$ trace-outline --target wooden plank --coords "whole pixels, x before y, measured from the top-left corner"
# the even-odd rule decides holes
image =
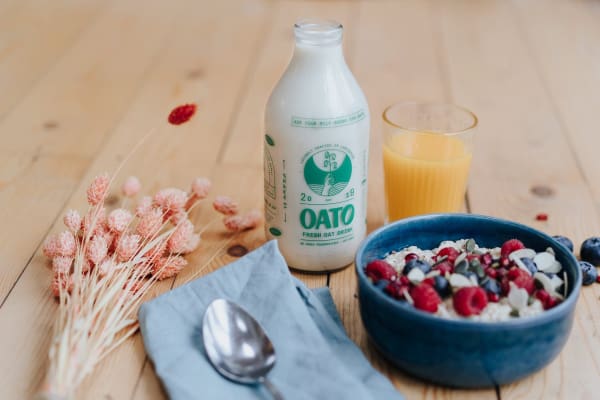
[[[599,219],[588,187],[571,153],[565,150],[569,145],[539,75],[524,43],[524,38],[516,23],[510,4],[501,1],[480,3],[461,1],[450,4],[441,2],[444,45],[447,55],[453,99],[458,103],[472,107],[481,119],[469,193],[473,212],[495,215],[522,222],[552,234],[561,233],[573,238],[576,243],[599,230]],[[600,311],[597,306],[599,290],[595,286],[583,288],[576,315],[576,321],[568,343],[559,357],[544,370],[519,382],[501,388],[502,399],[557,398],[594,398],[593,385],[599,372],[599,340],[596,333],[600,325]],[[551,189],[552,195],[545,197],[537,196],[533,190],[534,185]],[[548,222],[537,222],[533,219],[538,212],[546,212],[550,215]]]
[[[357,41],[355,45],[353,70],[369,101],[372,121],[370,159],[368,216],[369,231],[383,225],[384,212],[381,155],[381,114],[386,106],[396,102],[414,99],[421,100],[440,100],[446,97],[443,66],[439,61],[438,45],[439,33],[432,22],[433,10],[427,2],[410,1],[406,2],[361,2],[358,26],[347,26],[348,30],[357,29]],[[376,368],[388,375],[401,393],[408,399],[436,399],[441,398],[472,399],[496,399],[495,390],[466,391],[449,389],[431,385],[424,386],[423,382],[408,376],[384,360],[369,341],[359,316],[358,300],[356,296],[356,280],[353,266],[333,274],[330,278],[330,287],[346,329],[350,337],[359,344]],[[398,23],[398,17],[402,15],[402,23]]]
[[[598,45],[600,38],[600,9],[596,3],[580,1],[554,1],[542,4],[536,1],[512,1],[519,30],[530,53],[545,89],[550,98],[551,106],[562,129],[568,136],[569,147],[573,151],[594,198],[597,208],[600,208],[600,188],[597,184],[600,180],[600,170],[597,166],[597,136],[598,124],[597,113],[600,108],[600,94],[597,89],[600,85],[600,49]]]
[[[280,1],[275,4],[273,24],[269,26],[257,55],[258,60],[249,75],[248,84],[239,103],[239,108],[231,123],[227,138],[220,152],[220,161],[231,163],[262,165],[262,151],[264,131],[264,111],[266,103],[271,91],[280,78],[288,64],[294,48],[293,26],[297,19],[304,17],[310,17],[334,19],[342,23],[345,27],[352,26],[357,14],[358,3],[347,1],[326,2],[320,1]],[[352,47],[353,30],[345,30],[344,35],[347,57]]]
[[[223,132],[226,124],[228,104],[239,89],[245,64],[231,60],[232,54],[226,47],[217,45],[224,39],[247,52],[239,52],[234,55],[243,60],[251,60],[250,54],[264,15],[263,2],[254,2],[232,14],[229,3],[215,8],[209,13],[204,5],[194,3],[192,8],[186,8],[186,16],[173,35],[173,43],[162,56],[136,100],[133,107],[105,147],[85,178],[84,183],[100,170],[113,168],[126,151],[159,121],[163,122],[170,105],[199,98],[200,110],[196,119],[183,129],[170,128],[156,134],[153,140],[148,140],[144,149],[133,157],[123,173],[134,170],[149,178],[154,190],[159,183],[179,184],[178,179],[187,181],[204,169],[200,165],[211,165],[210,156],[215,157],[213,149],[218,146],[220,138],[218,122]],[[21,311],[23,327],[0,338],[2,348],[19,349],[21,362],[6,378],[24,383],[22,387],[7,388],[13,393],[23,391],[30,393],[38,387],[42,376],[47,343],[40,330],[32,331],[27,344],[21,343],[16,331],[29,331],[26,325],[43,319],[49,329],[53,309],[45,310],[44,315],[36,315],[38,304],[50,304],[47,290],[40,289],[47,285],[48,273],[39,264],[43,260],[38,256],[26,271],[0,313],[0,320],[14,318],[12,311],[24,300],[20,293],[28,292],[27,303]],[[83,398],[95,398],[105,394],[118,398],[130,397],[145,358],[139,338],[130,341],[105,361],[95,373],[95,380],[88,381],[82,388]],[[223,14],[235,23],[224,25],[214,23]],[[167,167],[161,171],[149,166],[159,165],[162,161]],[[79,196],[70,206],[80,205],[83,199]],[[113,382],[110,388],[106,388],[105,382]],[[34,285],[39,292],[28,290]],[[77,193],[83,193],[83,185]],[[29,353],[30,348],[38,352]],[[29,376],[36,378],[30,382]],[[200,67],[204,72],[198,74]]]
[[[173,22],[173,16],[164,16],[162,2],[150,1],[140,10],[136,4],[118,2],[107,10],[85,33],[78,42],[40,82],[31,93],[0,122],[0,205],[0,217],[4,228],[0,233],[0,239],[4,244],[0,252],[5,266],[0,273],[0,303],[2,302],[45,235],[102,142],[107,132],[118,120],[144,78],[143,74],[165,43],[164,39]],[[48,165],[58,165],[60,169],[48,169]]]
[[[14,6],[0,11],[0,47],[0,87],[2,91],[0,98],[0,118],[10,109],[21,100],[39,79],[49,72],[53,65],[76,41],[102,9],[107,7],[110,3],[93,0],[82,1],[72,0],[54,1],[50,3],[43,0],[34,0],[20,2],[18,7]]]

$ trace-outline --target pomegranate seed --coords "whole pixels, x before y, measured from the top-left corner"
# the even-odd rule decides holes
[[[548,219],[548,214],[544,213],[538,213],[536,216],[536,220],[539,221],[547,221]]]
[[[485,272],[490,278],[495,279],[498,277],[498,271],[495,269],[491,268],[487,268]]]
[[[414,253],[410,253],[406,255],[404,260],[406,264],[407,263],[412,260],[414,259],[418,259],[418,256]]]
[[[489,302],[498,302],[499,300],[499,295],[495,293],[489,292],[487,294]]]
[[[188,121],[195,113],[197,109],[196,104],[191,103],[189,104],[185,104],[177,107],[172,110],[168,117],[168,123],[175,125],[179,125],[184,123]]]

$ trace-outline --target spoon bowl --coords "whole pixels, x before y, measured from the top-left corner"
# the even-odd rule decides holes
[[[202,333],[205,350],[209,360],[215,369],[225,377],[235,382],[247,384],[263,383],[276,399],[284,399],[278,391],[265,377],[275,364],[276,359],[275,350],[271,341],[261,326],[250,314],[237,304],[225,299],[216,299],[209,305],[203,319]]]

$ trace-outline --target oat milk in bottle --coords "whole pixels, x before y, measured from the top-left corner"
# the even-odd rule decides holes
[[[264,194],[267,237],[278,239],[280,249],[290,267],[311,271],[324,271],[340,268],[352,262],[356,250],[366,231],[367,162],[369,139],[369,112],[365,97],[345,62],[342,50],[342,26],[336,22],[323,20],[301,20],[294,27],[296,45],[290,64],[271,94],[266,107],[264,147]]]

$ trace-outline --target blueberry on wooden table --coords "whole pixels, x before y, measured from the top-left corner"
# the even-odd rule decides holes
[[[573,252],[574,248],[573,242],[568,238],[564,236],[560,235],[559,235],[552,236],[553,239],[562,245],[567,248],[572,252]]]
[[[587,239],[582,243],[580,251],[580,256],[582,261],[585,261],[597,266],[600,265],[600,237],[592,237]]]
[[[584,261],[579,261],[579,265],[581,269],[583,278],[582,280],[582,284],[585,285],[590,285],[597,281],[598,274],[595,266],[588,262]]]

